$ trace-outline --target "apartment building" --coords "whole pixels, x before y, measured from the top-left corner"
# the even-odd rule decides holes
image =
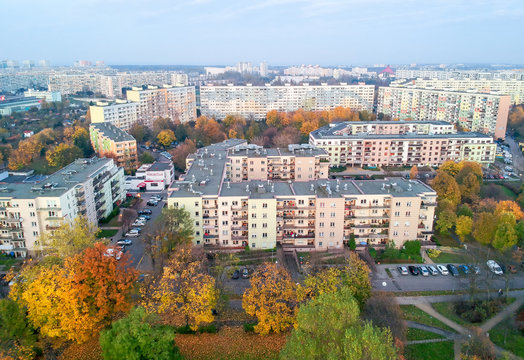
[[[232,181],[231,165],[235,166],[238,157],[248,146],[243,140],[231,139],[198,150],[193,156],[188,157],[186,173],[173,183],[169,190],[168,206],[183,207],[191,214],[195,231],[193,241],[195,245],[223,248],[241,248],[247,246],[254,249],[274,248],[278,243],[283,246],[307,250],[341,249],[344,243],[353,235],[359,244],[366,245],[383,246],[390,240],[400,247],[407,240],[430,240],[433,228],[433,220],[436,203],[436,192],[422,182],[396,178],[392,179],[356,181],[348,180],[329,180],[319,173],[312,178],[292,181],[290,174],[283,180],[259,179],[259,175],[243,177],[242,181]],[[311,157],[305,146],[305,153],[295,157],[295,171],[299,160]]]
[[[139,88],[135,88],[127,91],[127,99],[138,104],[137,115],[137,120],[149,126],[152,126],[153,121],[161,117],[165,117],[169,118],[173,121],[178,120],[183,123],[196,120],[196,95],[194,86],[178,87],[165,86],[163,87],[150,86],[145,90]]]
[[[419,78],[445,80],[452,79],[462,80],[463,79],[479,80],[483,79],[490,80],[494,79],[509,80],[524,80],[524,73],[521,71],[490,71],[468,70],[442,70],[420,69],[396,69],[395,76],[398,79],[417,79]]]
[[[113,209],[113,204],[125,199],[123,169],[117,167],[112,159],[102,158],[91,158],[89,159],[78,159],[50,176],[34,176],[16,175],[5,178],[0,182],[0,252],[20,257],[37,254],[42,248],[39,238],[42,233],[55,229],[64,221],[72,221],[78,216],[85,216],[92,224],[97,224],[98,220],[108,215]]]
[[[416,78],[418,79],[407,81],[397,81],[391,84],[391,86],[398,87],[433,89],[452,91],[473,91],[479,93],[488,93],[504,95],[510,95],[512,104],[516,105],[524,102],[524,80],[483,79],[430,79]]]
[[[97,84],[98,80],[96,74],[92,73],[68,74],[57,73],[55,74],[50,74],[48,82],[48,91],[54,91],[59,92],[63,95],[69,95],[74,94],[78,92],[89,91],[95,91],[97,88]]]
[[[245,86],[235,86],[231,85],[223,86],[200,86],[201,109],[202,115],[222,119],[229,115],[240,115],[247,118],[252,117],[257,120],[264,119],[267,113],[272,110],[285,111],[294,111],[300,109],[315,111],[332,110],[337,107],[347,107],[357,110],[373,111],[374,85],[349,85],[342,83],[338,85],[313,85],[305,84],[301,86],[292,86],[288,84],[284,86],[273,86],[269,84],[262,86],[253,86],[249,84]]]
[[[17,112],[26,111],[34,107],[40,109],[42,100],[35,97],[22,97],[24,96],[8,97],[6,98],[2,96],[0,99],[0,115],[7,116],[11,115],[13,112]]]
[[[329,164],[333,166],[349,165],[354,166],[438,166],[447,160],[460,161],[464,160],[473,161],[486,165],[495,162],[496,146],[492,137],[484,134],[469,132],[456,132],[451,124],[440,121],[375,121],[373,122],[346,122],[334,123],[311,132],[309,139],[310,144],[325,150],[328,154]]]
[[[93,147],[98,156],[103,157],[105,156],[113,158],[117,162],[117,166],[127,169],[136,169],[138,162],[137,142],[131,135],[115,126],[110,123],[94,123],[90,125],[90,138]]]
[[[61,102],[62,100],[60,92],[45,91],[41,91],[30,89],[28,89],[28,90],[24,92],[24,97],[33,97],[39,99],[45,99],[45,101],[49,103],[52,102]]]
[[[129,131],[133,125],[138,121],[138,104],[124,100],[117,100],[113,103],[103,102],[98,102],[94,105],[90,106],[91,123],[109,123],[125,131]]]
[[[437,120],[446,121],[461,126],[464,130],[489,134],[497,138],[504,138],[505,134],[511,98],[509,95],[486,94],[475,92],[465,92],[396,87],[379,87],[377,106],[377,113],[382,113],[390,116],[394,119],[407,120]]]

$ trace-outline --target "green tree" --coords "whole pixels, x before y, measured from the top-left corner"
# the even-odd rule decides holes
[[[416,240],[412,240],[410,241],[406,241],[404,244],[404,250],[403,252],[409,255],[420,255],[421,245],[420,241]]]
[[[174,332],[172,328],[168,326],[156,325],[156,319],[142,308],[135,308],[124,318],[113,323],[110,329],[101,332],[100,339],[100,343],[102,350],[102,355],[105,360],[115,360],[128,359],[132,360],[153,359],[160,360],[183,359],[174,343]]]
[[[519,246],[522,247],[524,246],[524,220],[522,220],[518,222],[515,228],[516,234],[517,234],[518,242]]]
[[[9,299],[2,299],[0,302],[0,357],[6,356],[10,356],[23,359],[25,354],[30,356],[33,352],[33,347],[36,341],[34,330],[29,323],[26,314],[25,309],[16,301]]]
[[[153,156],[148,152],[144,152],[140,157],[140,162],[144,164],[149,164],[154,162],[155,160]]]
[[[281,353],[282,359],[342,359],[357,360],[361,359],[376,360],[397,359],[397,351],[393,344],[391,332],[387,329],[376,328],[367,322],[362,322],[359,317],[360,313],[358,302],[353,298],[351,289],[343,287],[338,291],[331,293],[325,293],[298,308],[297,325]]]
[[[473,224],[473,220],[470,216],[462,215],[457,217],[456,224],[456,233],[459,237],[462,242],[464,242],[466,236],[470,234],[472,230]]]
[[[352,250],[356,250],[356,242],[354,234],[352,234],[351,233],[350,238],[348,245],[351,251]]]
[[[503,251],[507,250],[517,244],[518,238],[516,230],[516,224],[515,217],[512,213],[504,212],[499,217],[497,226],[495,231],[495,235],[492,244],[493,247],[499,250]]]
[[[436,224],[437,229],[442,233],[445,233],[454,226],[456,219],[456,215],[454,212],[447,210],[441,212],[438,216],[438,218]]]
[[[455,205],[459,205],[461,198],[461,194],[460,189],[457,183],[453,177],[446,172],[441,172],[439,171],[437,175],[433,180],[431,184],[437,193],[439,201],[444,200],[448,200]]]
[[[473,218],[473,213],[470,207],[466,204],[461,204],[463,205],[460,205],[457,211],[457,216],[467,216]]]

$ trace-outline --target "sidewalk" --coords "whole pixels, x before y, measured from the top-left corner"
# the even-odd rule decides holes
[[[516,299],[516,301],[509,305],[503,310],[480,326],[483,332],[487,332],[490,330],[500,322],[513,313],[517,311],[524,302],[524,296],[521,296]]]
[[[441,295],[419,296],[401,296],[395,297],[400,305],[407,305],[426,304],[440,302],[450,302],[464,300],[468,300],[470,295],[468,294],[459,294],[455,295]],[[513,291],[509,291],[508,296],[510,297],[514,297],[518,299],[524,298],[524,290],[517,290]],[[477,295],[477,298],[481,298],[487,296],[486,292]],[[491,296],[494,298],[496,296]]]

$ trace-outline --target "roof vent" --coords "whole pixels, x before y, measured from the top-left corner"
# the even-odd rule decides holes
[[[344,186],[344,190],[347,191],[348,190],[347,183],[345,183]]]
[[[230,189],[230,183],[228,180],[227,185],[227,189]]]
[[[246,192],[249,192],[249,185],[246,185]]]
[[[313,192],[314,190],[314,184],[311,184],[310,187],[310,191]]]

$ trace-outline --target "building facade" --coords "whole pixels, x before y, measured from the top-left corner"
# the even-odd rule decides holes
[[[105,156],[113,158],[117,162],[117,166],[127,169],[136,169],[138,162],[137,142],[131,135],[115,126],[110,123],[94,123],[90,125],[90,135],[91,143],[98,156],[103,157]]]
[[[267,113],[272,110],[285,111],[294,111],[300,109],[315,111],[332,110],[337,107],[348,107],[357,111],[364,110],[373,111],[374,85],[348,85],[343,83],[339,85],[311,85],[305,84],[301,86],[273,86],[268,84],[264,86],[234,86],[230,85],[224,86],[200,86],[201,115],[222,119],[229,115],[240,115],[247,118],[252,117],[257,120],[264,119]]]
[[[90,106],[91,123],[109,123],[125,131],[129,131],[133,125],[138,121],[138,104],[124,100],[117,100],[113,103],[101,102],[97,102],[96,105]]]
[[[479,132],[492,135],[496,138],[504,138],[505,134],[511,98],[507,95],[501,95],[478,93],[398,87],[379,87],[377,105],[377,112],[390,116],[394,119],[405,120],[434,120],[447,121],[458,125],[468,131]]]
[[[113,208],[113,204],[121,201],[125,198],[123,169],[117,167],[112,159],[89,158],[77,160],[48,177],[30,176],[14,176],[3,179],[0,185],[0,251],[17,256],[35,255],[43,249],[39,239],[42,233],[55,229],[65,221],[72,221],[78,216],[85,216],[92,224],[97,224],[100,219],[109,215]]]
[[[354,235],[358,244],[380,246],[392,241],[399,247],[407,240],[429,240],[432,234],[434,213],[436,205],[436,192],[428,186],[420,182],[397,178],[393,179],[357,181],[347,180],[340,181],[321,178],[320,172],[312,178],[289,180],[259,180],[257,175],[252,178],[244,177],[242,181],[231,181],[229,169],[236,164],[237,156],[247,145],[243,140],[231,139],[201,149],[188,159],[188,170],[169,188],[168,206],[185,208],[193,218],[195,232],[193,241],[195,245],[229,248],[241,248],[247,246],[254,249],[268,249],[280,244],[285,247],[314,250],[342,249],[344,243]],[[299,154],[295,159],[295,167],[299,160],[309,158],[311,154]]]
[[[473,161],[486,165],[495,162],[496,146],[491,136],[483,134],[468,132],[456,133],[452,124],[439,121],[418,122],[414,121],[376,121],[372,122],[344,122],[331,124],[311,132],[309,143],[328,152],[329,165],[334,166],[341,166],[345,165],[356,166],[437,166],[448,160],[459,161],[465,160]]]
[[[24,97],[33,97],[39,99],[45,99],[45,101],[49,103],[52,102],[61,102],[62,100],[60,92],[45,91],[41,91],[30,89],[24,92]]]
[[[183,123],[190,121],[196,121],[196,98],[195,87],[191,86],[183,87],[162,87],[150,86],[145,91],[140,88],[135,88],[127,91],[127,99],[138,104],[137,117],[138,121],[149,126],[152,126],[153,121],[159,118],[169,118],[173,121],[178,120]]]
[[[2,95],[0,98],[0,115],[7,116],[11,115],[14,112],[19,112],[26,111],[34,107],[40,109],[42,100],[34,97],[18,97],[4,98]]]

